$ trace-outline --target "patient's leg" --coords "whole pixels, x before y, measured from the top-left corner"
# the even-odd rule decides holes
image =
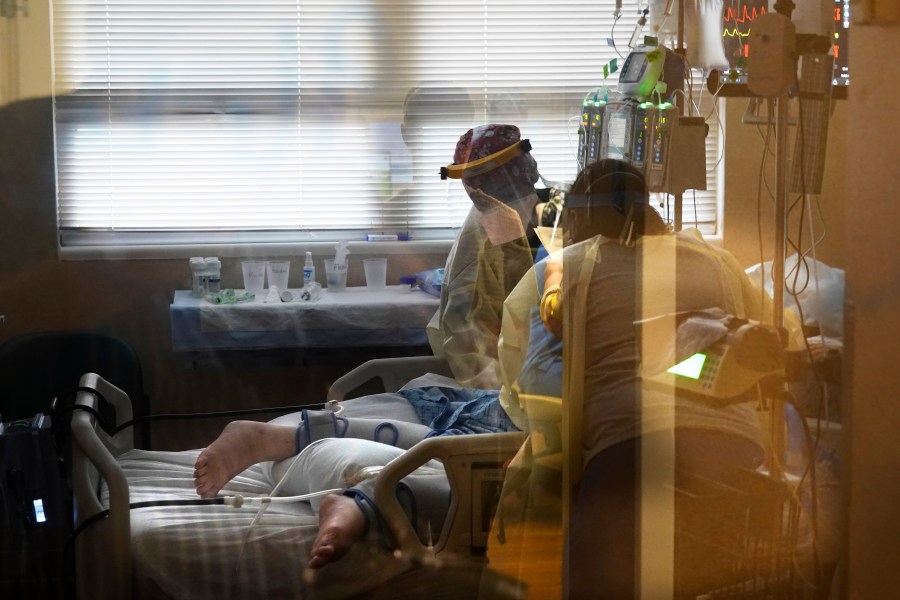
[[[319,527],[317,536],[314,540],[308,563],[309,568],[316,569],[339,559],[365,534],[366,518],[352,497],[332,494],[323,498],[319,510]]]
[[[195,464],[194,477],[195,489],[200,496],[206,498],[215,496],[229,481],[242,471],[258,462],[283,460],[296,454],[295,434],[296,428],[292,426],[285,426],[253,421],[235,421],[227,424],[223,431],[216,440],[201,452]]]

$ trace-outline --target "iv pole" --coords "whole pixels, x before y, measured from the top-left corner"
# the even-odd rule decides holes
[[[786,254],[787,216],[787,148],[788,144],[789,94],[785,89],[776,97],[776,180],[774,236],[775,240],[772,275],[773,285],[773,325],[781,331],[784,325],[784,278]],[[782,457],[786,444],[784,427],[785,417],[785,407],[780,398],[772,401],[771,412],[772,452],[775,457]],[[789,21],[795,6],[793,0],[777,0],[773,7],[777,13],[784,15]],[[778,481],[783,480],[784,472],[781,459],[771,460],[770,475]]]
[[[686,52],[684,41],[685,15],[684,0],[678,2],[678,13],[676,53],[684,59]],[[682,220],[683,214],[683,193],[679,192],[674,195],[674,219],[673,226],[676,231],[681,231],[683,224]],[[679,102],[676,98],[676,104],[679,108],[681,114],[684,114],[684,99]]]
[[[783,327],[783,285],[776,285],[776,282],[782,282],[784,277],[784,268],[786,245],[786,224],[787,170],[786,161],[788,120],[789,116],[788,105],[789,97],[787,91],[783,91],[776,99],[776,159],[775,236],[775,253],[773,259],[773,291],[774,309],[773,313],[774,325],[778,327]],[[792,0],[777,0],[774,6],[776,12],[790,18],[795,5]]]

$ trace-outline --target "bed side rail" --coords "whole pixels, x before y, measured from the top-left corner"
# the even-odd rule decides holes
[[[95,597],[128,598],[131,590],[130,518],[128,481],[116,458],[134,446],[131,427],[112,435],[105,432],[90,411],[75,409],[71,421],[73,474],[73,491],[78,525],[104,509],[100,496],[100,479],[106,480],[109,490],[109,514],[103,523],[94,523],[80,535],[76,548],[80,598]],[[132,411],[128,395],[93,372],[81,376],[80,387],[94,389],[116,408],[116,427],[132,419]],[[100,402],[96,394],[82,390],[76,397],[76,404],[97,410]]]
[[[425,439],[387,465],[375,480],[375,501],[401,552],[416,564],[422,564],[436,557],[441,559],[470,558],[473,546],[483,545],[487,533],[481,529],[483,503],[479,501],[481,491],[476,484],[482,481],[481,475],[487,473],[501,483],[505,466],[514,456],[526,439],[525,433],[498,433],[452,436],[442,436]],[[452,491],[447,523],[433,548],[428,548],[422,544],[398,501],[395,490],[397,482],[431,459],[438,459],[443,463]],[[478,537],[483,537],[480,545]]]
[[[369,360],[338,379],[331,386],[327,395],[327,400],[335,400],[340,401],[346,399],[347,395],[364,384],[374,379],[380,379],[385,392],[393,392],[398,390],[411,380],[428,373],[453,377],[449,365],[444,357],[431,356],[416,356],[412,357],[399,357],[376,359]]]

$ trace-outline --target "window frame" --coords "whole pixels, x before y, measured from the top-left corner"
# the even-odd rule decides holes
[[[222,255],[275,254],[298,248],[308,250],[320,247],[332,249],[336,239],[361,239],[366,231],[357,229],[351,231],[329,230],[325,240],[318,231],[238,231],[232,232],[210,231],[158,232],[80,232],[74,235],[61,229],[57,240],[61,257],[72,259],[179,257],[215,251]],[[414,242],[382,243],[385,247],[396,247],[398,252],[412,251],[417,246],[424,248],[448,248],[457,231],[462,219],[454,226],[415,231]],[[719,166],[707,175],[718,180],[714,205],[715,217],[712,236],[717,237],[721,229],[721,208],[722,180]],[[688,191],[683,200],[682,220],[685,227],[691,226],[693,221],[690,195]],[[577,105],[572,107],[568,123],[577,117]],[[628,29],[620,23],[620,33]],[[607,83],[614,89],[614,78]],[[615,5],[613,0],[608,0],[609,8]],[[598,11],[605,12],[602,7]]]

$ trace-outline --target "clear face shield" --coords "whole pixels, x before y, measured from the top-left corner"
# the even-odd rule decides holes
[[[517,158],[531,151],[530,140],[524,139],[483,158],[459,164],[452,164],[441,168],[440,174],[442,179],[453,178],[462,180],[464,188],[478,211],[479,222],[493,244],[500,245],[526,236],[526,226],[532,221],[532,212],[537,201],[532,183],[524,179],[517,169],[509,167],[510,163]]]

